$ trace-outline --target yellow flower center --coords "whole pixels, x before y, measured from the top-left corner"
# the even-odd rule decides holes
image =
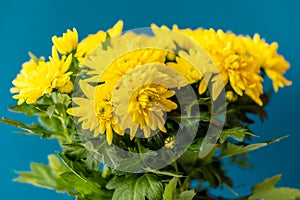
[[[96,103],[96,112],[97,118],[100,123],[103,121],[108,122],[110,122],[112,118],[112,107],[111,102],[105,101],[101,101],[98,103]]]
[[[174,92],[169,90],[163,86],[158,84],[147,84],[136,90],[131,97],[131,99],[129,105],[128,111],[133,121],[143,127],[143,126],[147,126],[151,124],[151,120],[150,113],[156,109],[168,111],[173,110],[171,109],[176,109],[177,105],[169,100],[165,99],[167,98],[174,95]],[[165,103],[168,101],[169,105]]]
[[[146,108],[148,109],[157,104],[158,104],[159,98],[159,93],[157,89],[158,88],[147,87],[145,88],[144,88],[139,91],[138,92],[136,99],[138,103],[143,107],[141,108]]]

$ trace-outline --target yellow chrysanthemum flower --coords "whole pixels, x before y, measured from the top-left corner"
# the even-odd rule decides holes
[[[215,31],[211,29],[209,30],[205,30],[203,34],[204,34],[200,42],[204,47],[209,52],[219,69],[225,85],[229,82],[234,91],[239,95],[242,96],[243,92],[249,96],[258,104],[262,106],[262,102],[259,96],[263,93],[262,78],[259,74],[260,72],[260,67],[258,63],[246,50],[238,39],[236,35],[232,33],[225,33],[221,30]]]
[[[21,72],[17,75],[16,79],[12,82],[14,86],[11,90],[12,93],[19,93],[13,96],[13,98],[18,99],[18,103],[19,105],[25,102],[29,104],[35,103],[39,98],[45,94],[51,93],[54,88],[64,87],[63,86],[70,81],[70,75],[73,72],[67,72],[71,63],[72,59],[72,55],[70,55],[66,58],[60,59],[54,47],[53,47],[52,51],[53,55],[50,59],[50,62],[45,62],[43,59],[37,60],[33,58],[30,61],[23,64]]]
[[[66,33],[64,33],[62,37],[53,36],[52,39],[52,41],[55,47],[60,54],[65,55],[66,55],[73,52],[77,47],[78,45],[78,34],[76,29],[74,27],[72,31],[68,29]]]
[[[78,107],[74,107],[67,110],[69,114],[80,118],[77,121],[82,123],[81,125],[83,129],[92,131],[95,136],[106,133],[106,137],[109,144],[113,143],[112,142],[113,136],[113,131],[122,136],[124,133],[118,126],[115,119],[112,106],[111,99],[111,92],[108,87],[104,85],[96,86],[98,87],[93,87],[84,81],[80,81],[79,84],[81,89],[86,97],[76,97],[72,99],[74,103],[78,105]]]
[[[168,85],[174,85],[175,87],[177,81],[172,78],[165,69],[167,68],[160,65],[152,64],[151,65],[139,66],[126,73],[119,81],[113,93],[113,103],[116,108],[116,114],[119,120],[121,129],[124,130],[129,128],[130,132],[130,138],[133,139],[139,127],[143,132],[144,135],[147,139],[150,135],[152,130],[154,131],[158,129],[163,132],[167,132],[164,126],[165,121],[164,116],[164,112],[169,112],[177,108],[177,104],[167,98],[171,97],[176,93],[167,88]]]
[[[189,83],[194,83],[200,81],[198,90],[199,94],[203,94],[207,89],[209,84],[213,85],[212,86],[212,92],[211,90],[212,99],[215,100],[218,98],[225,85],[221,79],[219,69],[212,60],[212,59],[198,39],[203,37],[203,33],[204,29],[199,28],[195,30],[187,29],[180,30],[177,25],[173,25],[173,29],[171,31],[168,27],[164,26],[159,27],[152,23],[151,27],[154,34],[161,39],[157,42],[163,46],[170,47],[178,50],[178,54],[174,60],[170,60],[173,62],[168,62],[167,65],[175,69],[185,76]],[[175,46],[170,45],[170,42],[176,43]],[[172,33],[173,38],[167,37]]]
[[[278,87],[282,87],[291,85],[293,83],[282,76],[288,70],[290,66],[288,62],[284,59],[285,58],[277,53],[278,45],[277,43],[273,43],[269,45],[265,40],[260,38],[259,34],[255,34],[253,38],[240,36],[240,38],[244,43],[246,47],[248,52],[258,61],[260,65],[264,70],[269,78],[271,79],[273,83],[273,87],[276,92],[278,91]]]
[[[198,29],[193,32],[189,29],[184,30],[180,30],[177,26],[174,26],[174,30],[180,33],[185,34],[193,39],[206,49],[219,69],[219,71],[225,86],[228,82],[233,89],[238,95],[242,96],[244,93],[251,97],[257,104],[262,105],[262,100],[261,102],[260,96],[263,92],[262,82],[262,78],[259,74],[260,70],[260,66],[253,56],[249,55],[242,43],[236,35],[232,33],[225,33],[221,30],[216,31],[212,29],[207,30],[203,29]],[[202,87],[199,91],[204,91],[206,87]]]
[[[122,31],[123,27],[123,21],[118,21],[113,27],[106,32],[102,31],[99,31],[95,34],[91,34],[80,42],[77,49],[75,56],[76,57],[78,58],[79,62],[83,63],[87,57],[92,51],[109,37],[114,37],[120,35]]]

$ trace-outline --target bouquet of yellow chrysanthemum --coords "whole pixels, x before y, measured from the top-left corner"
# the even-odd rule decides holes
[[[258,115],[262,120],[267,116],[264,108],[270,97],[270,93],[263,90],[264,78],[272,79],[274,90],[292,84],[283,76],[290,64],[277,52],[277,43],[268,44],[256,33],[253,38],[219,30],[208,29],[179,29],[175,24],[172,29],[153,25],[149,28],[136,29],[121,33],[123,24],[120,20],[113,28],[90,35],[79,43],[76,29],[69,30],[61,37],[53,36],[52,54],[47,61],[43,56],[39,58],[30,53],[30,60],[24,63],[21,71],[13,82],[12,93],[17,93],[12,97],[19,102],[8,109],[15,112],[21,112],[28,116],[38,116],[39,123],[25,124],[13,119],[4,118],[0,121],[24,129],[29,134],[36,134],[46,138],[56,138],[64,149],[56,155],[49,155],[49,165],[31,163],[32,172],[19,172],[20,177],[14,180],[67,193],[79,200],[109,199],[122,200],[158,200],[227,199],[224,197],[215,197],[209,188],[232,187],[233,183],[223,166],[224,158],[229,158],[232,163],[245,167],[249,166],[247,159],[248,152],[280,140],[281,138],[261,143],[252,143],[251,138],[256,135],[247,127],[253,122],[246,114],[251,113]],[[274,187],[280,178],[280,174],[262,182],[252,188],[252,194],[243,197],[237,196],[236,199],[250,199],[281,200],[296,199],[300,197],[300,191],[296,189]]]

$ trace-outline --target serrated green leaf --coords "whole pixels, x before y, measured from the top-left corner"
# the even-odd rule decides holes
[[[50,189],[54,189],[58,191],[65,191],[66,189],[66,182],[62,180],[60,176],[58,175],[61,173],[68,172],[68,170],[60,161],[57,157],[53,155],[49,155],[48,158],[49,162],[49,166],[39,163],[31,163],[31,171],[29,172],[16,172],[21,176],[13,180],[19,182],[28,183],[36,186]]]
[[[0,122],[16,127],[22,129],[26,131],[27,132],[19,132],[17,133],[27,134],[31,133],[32,134],[38,134],[42,136],[43,138],[48,137],[49,137],[54,133],[50,131],[39,125],[35,123],[29,124],[23,124],[23,123],[13,119],[6,118],[2,118],[1,120],[0,118]]]
[[[66,182],[70,184],[69,186],[73,189],[74,189],[78,192],[84,196],[85,195],[89,195],[95,191],[96,191],[101,187],[95,183],[95,182],[83,180],[76,175],[72,172],[67,172],[60,175]]]
[[[255,134],[251,133],[248,129],[241,127],[235,127],[235,128],[223,130],[220,136],[220,142],[221,144],[224,143],[227,138],[230,137],[238,141],[240,141],[240,142],[244,140],[246,134],[247,135],[256,136]]]
[[[163,194],[163,200],[172,200],[176,198],[176,187],[178,179],[179,178],[176,177],[172,178],[166,186]]]
[[[21,176],[14,180],[18,182],[28,183],[36,186],[55,190],[59,192],[67,192],[71,195],[76,195],[83,199],[91,200],[98,199],[110,199],[112,195],[112,192],[100,186],[99,183],[102,183],[103,187],[108,182],[101,178],[97,172],[96,174],[90,173],[88,178],[81,178],[76,174],[69,167],[62,163],[62,161],[55,156],[51,154],[48,158],[49,162],[48,166],[44,164],[36,163],[31,163],[31,172],[17,172]]]
[[[145,174],[141,176],[133,175],[131,175],[127,177],[124,176],[120,177],[115,176],[114,178],[110,180],[106,186],[107,189],[115,189],[112,199],[115,200],[144,200],[147,196],[147,199],[152,200],[160,200],[162,199],[162,195],[163,187],[161,182],[155,175],[151,174]]]
[[[178,200],[192,200],[193,198],[196,194],[194,190],[188,190],[190,191],[185,191],[181,193],[180,194]]]
[[[62,161],[69,170],[80,179],[85,182],[87,182],[86,178],[85,180],[86,169],[78,163],[76,162],[74,162],[68,159],[64,154],[60,153],[58,153],[59,157],[63,160]]]
[[[247,145],[238,145],[228,142],[225,147],[225,148],[222,153],[221,158],[229,157],[232,156],[249,152],[266,146],[269,144],[267,143],[259,143]]]
[[[13,181],[27,183],[40,187],[42,187],[50,189],[55,189],[57,186],[55,177],[53,177],[53,176],[50,169],[47,165],[35,163],[31,163],[30,168],[31,168],[31,172],[16,172],[21,176],[17,178]]]
[[[87,179],[87,181],[84,181],[72,172],[67,172],[60,175],[68,184],[68,187],[70,191],[76,191],[77,195],[76,196],[86,200],[103,199],[111,199],[112,193],[112,192],[99,185],[95,180]]]
[[[283,187],[279,188],[274,187],[277,182],[281,179],[281,175],[280,174],[273,177],[265,179],[262,183],[259,183],[252,188],[252,190],[253,194],[247,199],[250,200],[262,199],[265,200],[294,200],[298,198],[300,198],[300,191],[299,189],[287,188]]]

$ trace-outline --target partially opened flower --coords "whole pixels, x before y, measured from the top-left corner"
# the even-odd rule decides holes
[[[54,36],[52,38],[53,44],[60,54],[65,55],[66,55],[73,52],[77,48],[78,44],[78,34],[76,29],[74,27],[72,31],[68,29],[66,33],[62,34],[64,35],[60,37]]]

